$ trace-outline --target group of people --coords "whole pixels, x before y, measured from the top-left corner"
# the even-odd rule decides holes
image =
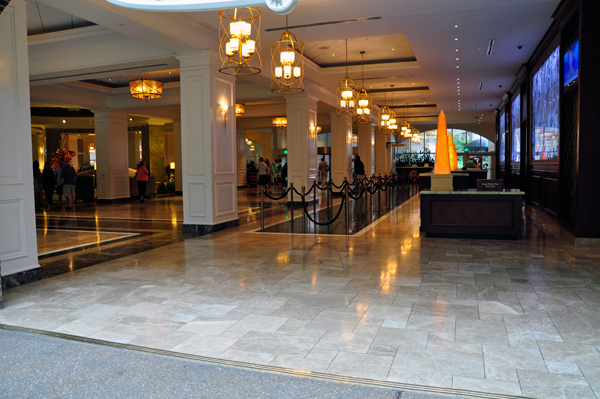
[[[251,161],[247,169],[252,172],[256,172],[258,176],[257,185],[264,187],[265,192],[269,193],[272,192],[272,183],[275,185],[286,185],[287,177],[287,163],[282,165],[281,159],[277,159],[271,164],[269,160],[260,156],[258,165],[254,165],[254,162]]]
[[[35,204],[36,210],[42,208],[43,204],[43,195],[45,195],[47,202],[47,211],[54,211],[53,198],[55,189],[58,196],[58,204],[62,212],[62,197],[65,197],[67,204],[65,211],[73,211],[73,207],[76,194],[76,189],[77,173],[68,160],[62,160],[55,171],[49,162],[45,163],[44,170],[40,172],[40,166],[38,161],[33,162],[34,191],[35,195]]]

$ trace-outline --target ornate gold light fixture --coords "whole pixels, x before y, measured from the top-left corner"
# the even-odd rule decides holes
[[[348,77],[348,61],[347,38],[346,41],[346,77],[340,81],[340,82],[337,86],[337,116],[346,116],[350,115],[354,116],[357,101],[358,87],[354,81]]]
[[[387,85],[384,85],[384,107],[380,108],[379,114],[380,128],[384,131],[388,132],[388,125],[394,114],[394,118],[396,116],[395,115],[391,109],[387,107]]]
[[[292,33],[288,31],[288,17],[286,14],[286,31],[275,41],[271,45],[271,54],[272,58],[271,65],[271,72],[273,77],[271,92],[290,94],[304,92],[303,78],[304,76],[304,61],[303,54],[304,44]]]
[[[370,94],[368,93],[364,87],[364,57],[365,51],[360,51],[362,58],[361,65],[362,75],[361,88],[357,96],[356,118],[358,122],[367,123],[371,122],[371,112],[372,98]]]
[[[157,80],[153,80],[142,77],[139,79],[130,81],[129,83],[131,95],[135,98],[141,99],[147,101],[152,99],[156,99],[161,97],[163,92],[163,82]]]
[[[239,117],[244,115],[245,111],[245,105],[244,103],[240,103],[235,105],[235,113],[236,117]]]
[[[221,63],[221,67],[218,72],[229,75],[251,75],[261,73],[260,42],[260,35],[261,13],[258,9],[247,7],[249,8],[237,8],[233,10],[223,10],[219,11],[219,31],[220,41],[219,52]]]
[[[407,121],[408,113],[408,108],[409,104],[407,102],[406,107],[405,117],[401,125],[401,132],[402,136],[406,139],[412,137],[413,129],[412,125]]]
[[[280,118],[274,118],[272,121],[273,125],[278,128],[286,128],[287,126],[287,118],[283,117],[278,117]]]

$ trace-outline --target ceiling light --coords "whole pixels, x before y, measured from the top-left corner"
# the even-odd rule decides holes
[[[236,8],[233,10],[223,10],[219,11],[219,33],[220,41],[219,52],[221,64],[219,72],[229,75],[253,75],[261,72],[260,46],[260,31],[261,13],[258,9],[247,7],[249,8]]]
[[[357,97],[358,87],[354,81],[348,77],[347,43],[347,38],[346,41],[346,77],[340,81],[336,88],[337,94],[337,106],[336,108],[338,116],[345,115],[355,115],[355,110]]]
[[[62,123],[65,124],[66,122],[66,120],[63,120]]]
[[[393,51],[396,49],[392,48],[392,52]]]
[[[458,50],[460,49],[455,49],[456,52],[460,51]]]
[[[458,25],[453,26],[456,28],[457,28],[460,26]]]
[[[358,93],[356,101],[357,101],[356,113],[355,115],[358,122],[369,123],[371,122],[371,112],[372,98],[370,94],[364,88],[364,57],[365,51],[360,51],[362,58],[362,77],[361,88]]]
[[[171,75],[171,72],[168,72],[169,75]]]
[[[455,41],[458,41],[458,38],[455,38]]]
[[[130,91],[131,95],[135,98],[141,99],[147,101],[153,99],[157,99],[162,97],[163,87],[163,82],[156,80],[151,80],[143,77],[136,80],[129,81]]]
[[[271,70],[273,78],[270,91],[278,93],[288,94],[304,92],[303,77],[304,63],[303,54],[304,44],[292,33],[288,32],[288,18],[286,14],[286,31],[275,41],[271,45]]]
[[[457,70],[459,67],[460,66],[456,66]]]
[[[459,59],[460,58],[456,58],[457,62]]]
[[[287,118],[283,117],[279,117],[281,118],[274,118],[272,121],[273,125],[278,128],[286,128],[287,126]]]

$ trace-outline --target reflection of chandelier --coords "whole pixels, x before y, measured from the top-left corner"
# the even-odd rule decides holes
[[[286,128],[287,126],[287,118],[281,117],[279,118],[274,118],[272,121],[273,125],[278,128]]]
[[[346,75],[337,86],[337,116],[343,116],[354,115],[357,97],[358,88],[354,81],[348,77],[348,62],[347,57],[348,53],[347,48],[347,38],[346,41]]]
[[[288,31],[288,18],[286,14],[286,31],[275,41],[271,45],[271,54],[272,58],[271,67],[271,71],[274,78],[272,82],[272,91],[279,93],[299,93],[304,91],[303,78],[304,61],[303,54],[304,44],[293,34]]]
[[[235,109],[235,113],[236,117],[243,116],[245,112],[245,104],[243,103],[239,103],[241,104],[236,104]]]
[[[364,57],[365,51],[360,51],[362,58],[362,62],[361,66],[362,72],[362,87],[359,92],[357,96],[357,100],[356,117],[358,122],[362,122],[367,123],[371,121],[371,107],[372,101],[371,97],[364,87]]]
[[[230,10],[223,10],[219,11],[220,20],[219,27],[219,31],[220,43],[219,50],[221,65],[219,72],[229,75],[251,75],[261,73],[260,44],[260,11],[254,8],[235,8],[232,13]]]
[[[139,79],[130,81],[129,83],[131,95],[135,98],[143,99],[143,100],[147,101],[151,99],[156,99],[162,97],[163,87],[163,82],[156,80],[152,80],[144,78]]]

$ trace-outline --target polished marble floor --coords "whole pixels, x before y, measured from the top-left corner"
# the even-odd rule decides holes
[[[0,311],[0,323],[203,356],[346,376],[471,391],[544,398],[600,398],[600,248],[575,248],[558,237],[556,225],[544,215],[527,208],[526,236],[518,241],[435,239],[419,235],[419,197],[403,203],[360,236],[265,234],[253,232],[260,226],[255,193],[242,193],[248,209],[240,214],[241,226],[198,238],[176,239],[135,253],[4,291],[5,310]],[[130,220],[120,221],[150,237],[178,234],[174,224]],[[267,224],[283,220],[287,212],[273,208]],[[119,227],[92,218],[88,221],[112,232]]]

